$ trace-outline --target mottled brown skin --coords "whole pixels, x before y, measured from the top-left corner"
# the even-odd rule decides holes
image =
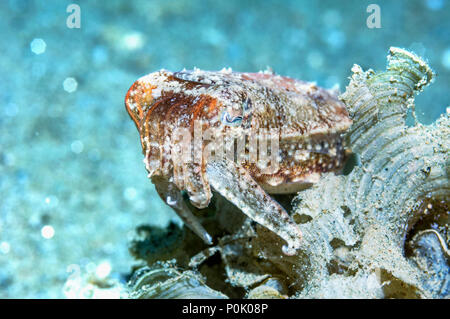
[[[139,131],[147,169],[160,195],[205,242],[211,243],[211,238],[181,202],[178,192],[186,189],[193,205],[202,209],[208,205],[212,195],[210,186],[230,200],[251,218],[275,232],[288,242],[290,248],[298,249],[301,235],[298,228],[283,208],[265,193],[293,193],[306,185],[317,181],[321,173],[341,169],[344,162],[345,151],[342,145],[341,135],[351,124],[346,108],[333,94],[313,84],[266,73],[235,73],[225,70],[218,72],[195,71],[170,72],[162,70],[138,79],[128,91],[125,100],[127,110]],[[236,163],[211,157],[203,152],[207,143],[194,142],[194,122],[201,120],[202,131],[214,127],[226,137],[254,136],[262,130],[275,130],[279,141],[278,170],[268,173],[264,171],[265,166],[245,158]],[[192,155],[201,151],[200,162],[179,162],[170,152],[179,146],[173,134],[180,128],[186,128],[190,132],[194,148]],[[245,150],[249,151],[249,143],[246,139]]]

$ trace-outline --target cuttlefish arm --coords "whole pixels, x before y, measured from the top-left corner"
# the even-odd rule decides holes
[[[175,184],[170,182],[166,179],[162,177],[158,176],[153,176],[152,181],[154,184],[157,192],[163,201],[173,209],[188,227],[206,243],[206,244],[211,245],[212,243],[212,238],[193,214],[190,209],[185,202],[181,192],[179,188]]]
[[[302,234],[297,225],[288,213],[259,186],[245,168],[240,167],[230,160],[223,159],[208,163],[206,167],[206,172],[209,183],[214,189],[240,209],[243,213],[256,222],[272,231],[288,243],[282,249],[285,255],[294,255],[301,245]]]

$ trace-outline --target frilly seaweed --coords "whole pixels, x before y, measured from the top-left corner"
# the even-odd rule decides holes
[[[198,250],[193,249],[191,234],[187,232],[168,247],[164,246],[164,253],[141,257],[147,261],[175,259],[177,264],[186,270],[164,267],[160,263],[154,268],[144,268],[136,272],[130,285],[130,296],[146,298],[206,297],[210,298],[231,297],[264,298],[391,298],[449,298],[449,262],[448,201],[450,190],[448,179],[449,169],[449,111],[433,124],[426,126],[416,123],[413,127],[406,124],[407,111],[414,111],[414,96],[433,80],[435,74],[422,59],[410,52],[391,47],[386,70],[382,72],[364,71],[357,64],[352,68],[353,74],[344,94],[340,97],[347,106],[354,123],[345,137],[358,163],[345,175],[327,174],[311,188],[299,193],[292,202],[292,214],[304,234],[303,245],[296,256],[286,256],[281,253],[282,242],[273,233],[246,220],[236,220],[233,206],[224,202],[215,205],[216,223],[205,222],[207,230],[220,239],[215,247],[201,249],[202,243],[197,243]],[[167,251],[178,251],[167,257]]]

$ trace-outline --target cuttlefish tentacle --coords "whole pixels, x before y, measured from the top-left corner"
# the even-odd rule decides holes
[[[283,207],[270,197],[258,184],[245,169],[226,159],[209,162],[206,167],[206,172],[209,183],[218,192],[228,200],[241,209],[243,213],[256,222],[274,232],[288,243],[283,247],[283,252],[287,255],[294,255],[301,245],[302,233],[290,215],[285,211]]]
[[[175,184],[170,182],[166,179],[162,177],[158,176],[153,176],[152,181],[154,184],[157,192],[163,201],[172,208],[189,228],[204,241],[207,245],[212,245],[212,238],[193,214],[190,209],[185,202],[181,192]]]

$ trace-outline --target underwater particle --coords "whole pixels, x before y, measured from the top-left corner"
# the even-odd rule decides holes
[[[442,8],[444,5],[444,0],[426,0],[425,3],[428,9],[435,11],[442,9]]]
[[[202,33],[202,38],[208,43],[214,46],[218,46],[222,44],[227,42],[226,40],[226,36],[219,30],[216,28],[212,27],[210,28],[206,28]]]
[[[109,262],[108,261],[104,261],[97,266],[95,272],[96,276],[100,279],[105,279],[111,272],[112,268]]]
[[[42,227],[41,232],[42,237],[44,237],[46,239],[50,239],[54,237],[55,231],[53,227],[49,225],[44,225],[46,226]]]
[[[8,242],[4,241],[0,243],[0,252],[4,254],[8,254],[10,251],[10,244]]]
[[[441,62],[443,66],[447,69],[450,69],[450,48],[447,48],[442,55]]]
[[[126,34],[123,39],[123,43],[126,49],[130,50],[134,50],[142,48],[144,42],[142,34],[138,32],[132,32],[127,34]]]
[[[75,141],[71,143],[71,148],[72,152],[76,154],[80,154],[83,150],[84,149],[84,145],[82,141],[78,140],[75,140]]]
[[[307,55],[307,60],[308,63],[312,68],[319,69],[323,66],[324,60],[323,54],[318,51],[313,51]]]
[[[46,197],[44,201],[47,206],[53,208],[57,206],[58,206],[59,201],[57,197],[52,195],[50,195]]]
[[[93,263],[88,264],[85,271],[82,271],[78,265],[70,264],[66,271],[73,273],[68,278],[63,287],[63,292],[67,299],[110,299],[127,298],[127,293],[124,286],[116,279],[107,277],[109,276],[101,277],[110,272],[110,265],[108,270],[109,262],[103,262],[97,266]]]
[[[4,162],[6,166],[13,166],[15,165],[15,161],[16,159],[14,155],[15,154],[9,153],[5,154],[4,155]]]
[[[4,114],[9,117],[14,117],[18,114],[19,110],[17,104],[13,103],[9,103],[5,109],[4,110]]]
[[[323,14],[322,19],[324,24],[330,26],[337,26],[341,24],[342,20],[341,14],[338,11],[334,10],[328,10]]]
[[[127,187],[124,191],[123,194],[124,198],[129,201],[130,201],[134,200],[137,196],[137,190],[135,188],[131,187]]]
[[[77,83],[76,79],[72,77],[69,77],[65,79],[63,83],[63,87],[66,92],[71,93],[77,90],[78,83]]]
[[[99,65],[106,63],[108,61],[108,57],[109,57],[108,51],[105,47],[101,46],[97,46],[93,49],[92,53],[92,57],[94,64]]]
[[[336,29],[329,32],[328,32],[324,35],[324,39],[325,41],[330,47],[335,48],[340,48],[345,44],[346,40],[345,34],[341,31]]]
[[[44,53],[46,49],[46,44],[44,40],[40,38],[34,38],[30,44],[31,51],[37,55]]]

